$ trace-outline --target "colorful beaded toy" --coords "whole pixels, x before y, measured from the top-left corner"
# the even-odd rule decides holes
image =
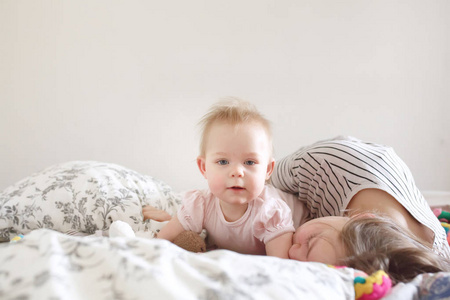
[[[364,272],[355,269],[354,287],[355,293],[355,300],[375,300],[380,299],[386,295],[390,290],[392,286],[392,282],[388,275],[382,270],[377,271],[369,276]],[[345,266],[336,266],[328,265],[328,266],[336,269],[345,268]]]
[[[392,282],[388,275],[384,271],[380,270],[367,277],[358,276],[354,279],[355,299],[360,300],[372,300],[379,299],[386,295],[392,286]]]
[[[449,243],[450,246],[450,212],[445,211],[440,208],[437,208],[433,209],[433,212],[437,218],[438,218],[446,233],[448,243]]]

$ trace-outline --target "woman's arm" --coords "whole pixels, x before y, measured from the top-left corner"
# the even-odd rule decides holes
[[[177,217],[178,216],[174,216],[161,230],[157,235],[157,238],[164,239],[168,240],[172,242],[181,232],[185,231],[184,227],[182,226]]]
[[[271,240],[267,243],[266,244],[266,254],[270,256],[274,256],[282,258],[289,258],[288,254],[289,250],[292,245],[292,238],[293,234],[294,233],[290,232],[281,235]]]

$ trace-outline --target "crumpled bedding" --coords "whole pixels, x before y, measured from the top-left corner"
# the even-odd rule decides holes
[[[152,177],[141,174],[118,165],[98,162],[75,161],[53,166],[23,179],[0,193],[0,240],[8,241],[14,236],[20,234],[26,235],[16,242],[0,243],[0,299],[199,299],[355,299],[354,280],[359,271],[348,268],[331,268],[323,264],[280,259],[273,257],[245,255],[225,250],[217,250],[200,254],[190,253],[164,240],[137,238],[80,237],[59,233],[72,231],[91,234],[107,230],[114,221],[120,220],[126,222],[136,231],[152,232],[158,225],[143,220],[142,206],[151,205],[175,214],[181,198],[166,184]],[[420,274],[411,283],[395,285],[383,299],[450,299],[450,273]]]
[[[319,263],[308,263],[263,256],[244,255],[225,250],[217,250],[200,254],[188,252],[164,240],[135,238],[77,237],[46,229],[34,230],[17,242],[0,244],[0,299],[205,299],[354,299],[353,279],[355,271],[350,268],[334,269]]]

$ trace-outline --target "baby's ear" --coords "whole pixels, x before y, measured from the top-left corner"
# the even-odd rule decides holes
[[[274,169],[275,163],[275,161],[272,157],[268,164],[267,169],[266,175],[266,179],[267,181],[270,177]]]
[[[207,176],[206,178],[206,173],[205,158],[203,157],[199,157],[201,156],[197,157],[197,164],[199,169],[201,173],[206,180]]]

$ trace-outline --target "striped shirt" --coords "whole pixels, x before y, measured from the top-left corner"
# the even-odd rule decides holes
[[[431,229],[435,235],[433,250],[443,256],[450,259],[450,248],[447,241],[445,232],[414,182],[413,177],[409,169],[390,147],[361,141],[352,137],[338,137],[334,139],[321,141],[309,146],[304,147],[277,162],[276,166],[271,179],[273,186],[287,192],[298,194],[299,200],[305,203],[311,218],[315,218],[327,216],[342,216],[348,204],[354,195],[363,189],[374,188],[382,190],[393,196],[417,221]]]

